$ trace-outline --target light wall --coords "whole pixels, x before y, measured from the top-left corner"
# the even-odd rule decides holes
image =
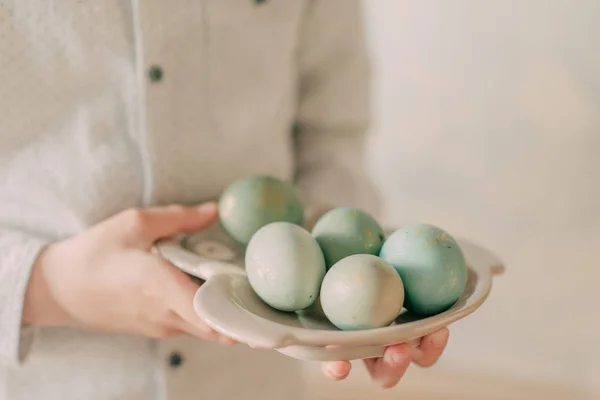
[[[600,6],[599,0],[460,0],[446,1],[370,0],[367,7],[374,62],[375,91],[374,96],[375,116],[369,166],[386,196],[390,220],[395,223],[420,221],[438,224],[454,233],[479,241],[498,253],[507,265],[507,274],[497,280],[490,298],[476,314],[452,327],[450,345],[438,368],[522,378],[600,392],[600,341],[598,299],[600,280]]]

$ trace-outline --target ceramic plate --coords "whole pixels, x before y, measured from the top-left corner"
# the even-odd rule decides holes
[[[190,275],[206,281],[199,289],[194,299],[194,307],[199,317],[217,331],[238,341],[262,348],[273,349],[292,357],[304,360],[321,361],[351,360],[382,356],[386,346],[406,342],[417,345],[421,337],[471,314],[484,302],[490,292],[494,275],[503,272],[504,267],[497,257],[484,248],[466,240],[457,239],[464,253],[469,270],[467,286],[461,298],[448,310],[434,316],[420,318],[404,310],[392,325],[383,328],[358,331],[341,331],[326,320],[318,302],[312,307],[302,312],[288,313],[278,311],[263,303],[253,291],[246,277],[243,266],[243,251],[228,239],[216,225],[210,229],[193,235],[174,238],[157,243],[156,249],[163,257]]]

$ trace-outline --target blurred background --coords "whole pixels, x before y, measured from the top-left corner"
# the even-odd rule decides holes
[[[307,365],[316,399],[363,399],[368,398],[443,399],[600,399],[600,313],[596,307],[600,270],[600,83],[600,1],[596,0],[425,0],[374,0],[365,2],[374,67],[374,121],[368,168],[386,196],[389,223],[426,222],[440,225],[456,235],[473,239],[497,253],[507,266],[505,275],[495,280],[492,293],[485,305],[469,318],[452,325],[449,346],[442,360],[430,371],[413,367],[399,387],[388,391],[374,389],[358,362],[350,379],[343,383],[326,382],[318,373],[318,365]]]

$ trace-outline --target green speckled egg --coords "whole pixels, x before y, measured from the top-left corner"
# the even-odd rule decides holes
[[[302,310],[312,305],[318,297],[322,281],[326,271],[324,258],[318,244],[307,230],[297,225],[286,222],[275,222],[260,228],[251,239],[246,249],[245,258],[246,270],[250,284],[258,296],[266,303],[276,309],[287,312]]]
[[[359,330],[379,328],[390,325],[398,316],[402,310],[404,298],[404,289],[402,279],[391,265],[376,256],[365,254],[359,254],[346,257],[334,265],[328,270],[321,286],[320,299],[323,311],[330,322],[340,329],[345,330]]]
[[[407,309],[420,315],[428,316],[443,312],[455,304],[462,294],[465,288],[467,280],[467,266],[461,249],[457,242],[445,231],[435,226],[424,224],[415,224],[398,230],[388,237],[381,250],[380,257],[394,266],[401,276],[404,283],[406,295],[405,305]]]
[[[340,207],[329,211],[319,218],[312,230],[312,234],[319,244],[324,254],[328,268],[347,256],[358,254],[365,254],[378,255],[382,246],[384,239],[384,232],[382,228],[372,216],[361,210],[354,208]]]
[[[218,210],[220,222],[224,230],[231,238],[242,246],[246,246],[253,235],[262,227],[273,222],[288,222],[299,225],[303,225],[304,217],[304,209],[297,189],[291,184],[272,177],[256,175],[235,181],[221,194],[218,204]]]

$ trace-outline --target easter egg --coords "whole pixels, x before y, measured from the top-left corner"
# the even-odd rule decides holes
[[[358,254],[349,256],[339,261],[328,270],[322,283],[320,293],[320,300],[323,311],[329,321],[338,328],[344,330],[358,330],[379,328],[390,325],[398,316],[402,310],[404,298],[404,289],[402,279],[391,265],[378,257],[368,254]]]
[[[218,204],[218,211],[220,223],[224,230],[231,238],[242,246],[246,246],[253,235],[262,227],[273,222],[288,222],[299,225],[303,225],[304,209],[298,191],[294,186],[286,182],[272,177],[256,175],[241,179],[234,182],[221,194]]]
[[[326,271],[324,258],[318,244],[307,230],[300,226],[286,222],[276,222],[264,226],[257,231],[250,240],[246,249],[245,258],[246,270],[249,282],[255,292],[264,302],[272,307],[281,311],[296,311],[304,309],[312,305],[318,297],[322,281]]]
[[[464,256],[458,243],[445,231],[435,226],[424,224],[415,224],[395,231],[388,237],[383,246],[380,253],[381,258],[394,266],[402,278],[404,284],[406,298],[404,307],[417,314],[427,316],[436,314],[446,310],[456,303],[464,291],[467,280],[467,268]]]
[[[382,246],[384,239],[384,232],[382,228],[372,216],[361,210],[355,208],[339,207],[329,211],[319,218],[312,230],[312,234],[319,244],[325,257],[328,268],[347,256],[358,254],[365,254],[378,255]]]

